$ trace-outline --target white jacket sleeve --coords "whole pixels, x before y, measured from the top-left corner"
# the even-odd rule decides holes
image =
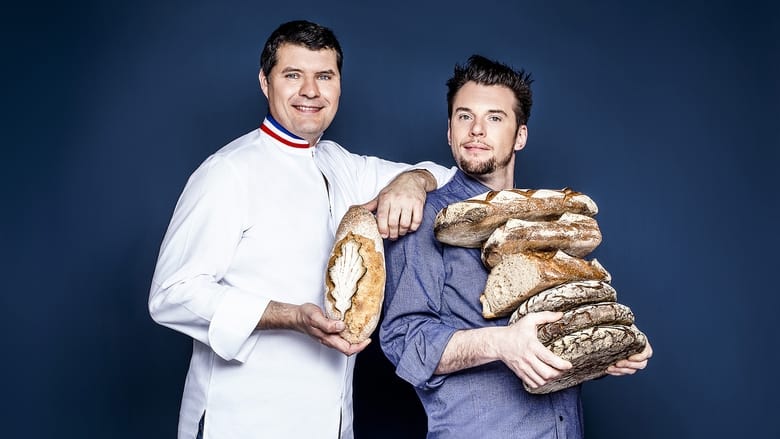
[[[185,334],[209,346],[223,359],[244,361],[257,340],[254,330],[270,300],[220,282],[229,268],[235,250],[242,236],[246,219],[247,187],[243,185],[236,169],[218,156],[211,156],[191,176],[178,202],[161,247],[152,283],[149,300],[150,315],[156,322]]]
[[[424,161],[413,165],[385,160],[377,157],[353,154],[334,142],[328,141],[322,141],[318,164],[328,179],[336,182],[336,189],[337,195],[346,198],[346,205],[366,203],[372,199],[394,178],[400,173],[415,169],[426,169],[436,178],[437,187],[441,187],[449,181],[455,173],[456,167],[447,168],[430,161]]]

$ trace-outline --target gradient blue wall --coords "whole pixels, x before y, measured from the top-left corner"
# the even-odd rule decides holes
[[[520,187],[571,187],[591,195],[601,208],[598,218],[605,241],[594,255],[611,273],[621,301],[632,308],[656,351],[647,371],[629,378],[610,377],[585,385],[586,422],[590,438],[685,438],[780,437],[776,413],[778,343],[774,333],[779,302],[776,269],[778,199],[773,176],[778,163],[780,17],[774,2],[478,1],[398,1],[375,5],[301,0],[296,2],[137,1],[133,2],[42,2],[6,7],[2,20],[3,68],[2,248],[3,286],[3,438],[173,438],[190,347],[188,338],[152,323],[145,306],[158,248],[178,196],[189,174],[206,156],[233,138],[255,128],[266,111],[257,83],[258,57],[265,38],[282,21],[305,18],[333,27],[346,50],[340,115],[326,135],[355,151],[408,162],[431,159],[451,165],[446,139],[445,82],[454,64],[477,52],[532,71],[536,79],[528,147],[517,156]],[[358,438],[421,437],[426,422],[411,388],[396,378],[375,344],[359,357],[355,391]]]

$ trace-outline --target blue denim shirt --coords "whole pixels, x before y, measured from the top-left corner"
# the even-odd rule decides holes
[[[487,187],[458,170],[451,181],[440,189],[429,194],[425,206],[423,222],[417,231],[399,240],[386,242],[387,279],[383,321],[380,328],[380,343],[385,354],[396,367],[396,374],[413,385],[426,411],[428,418],[428,438],[562,438],[575,439],[584,437],[579,386],[545,395],[532,395],[525,391],[521,380],[501,362],[497,361],[445,375],[433,375],[450,337],[456,330],[506,325],[509,317],[485,320],[479,298],[489,273],[480,260],[480,249],[469,249],[441,244],[434,237],[433,222],[437,212],[450,204],[489,191]]]

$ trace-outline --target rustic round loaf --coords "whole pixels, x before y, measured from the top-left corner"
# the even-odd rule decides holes
[[[583,305],[602,302],[615,302],[617,298],[617,291],[608,283],[603,281],[589,280],[569,282],[542,291],[532,296],[520,304],[510,317],[509,324],[513,324],[528,313],[545,311],[562,312]]]
[[[544,344],[549,343],[556,339],[580,330],[595,326],[606,325],[632,325],[634,322],[634,316],[630,308],[622,304],[615,302],[603,302],[593,304],[583,305],[569,310],[563,313],[562,317],[557,321],[543,324],[538,326],[537,331],[538,339]]]
[[[350,343],[359,343],[367,339],[376,328],[381,312],[386,278],[383,241],[379,233],[375,217],[371,212],[361,206],[351,206],[343,217],[337,229],[335,241],[326,269],[324,307],[326,315],[330,318],[344,321],[346,328],[339,334]]]
[[[572,363],[573,367],[558,378],[549,382],[542,386],[533,389],[524,384],[525,389],[531,394],[544,394],[564,389],[606,375],[606,369],[618,361],[640,352],[644,349],[647,341],[645,336],[636,326],[614,325],[591,327],[566,335],[547,344],[548,348],[555,354]]]

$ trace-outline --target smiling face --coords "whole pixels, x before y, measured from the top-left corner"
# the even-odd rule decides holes
[[[515,96],[509,88],[499,85],[485,86],[469,81],[460,88],[454,97],[448,131],[448,139],[456,163],[461,170],[492,188],[497,189],[511,188],[513,184],[514,164],[515,152],[523,148],[527,138],[527,128],[524,124],[518,128],[514,112]],[[493,186],[505,186],[499,188]]]
[[[311,146],[316,142],[331,123],[336,114],[340,96],[340,75],[337,63],[337,54],[335,50],[327,49],[313,51],[301,46],[290,44],[283,44],[277,50],[277,61],[267,77],[261,70],[259,78],[262,90],[268,100],[271,116],[290,132],[308,141]]]

